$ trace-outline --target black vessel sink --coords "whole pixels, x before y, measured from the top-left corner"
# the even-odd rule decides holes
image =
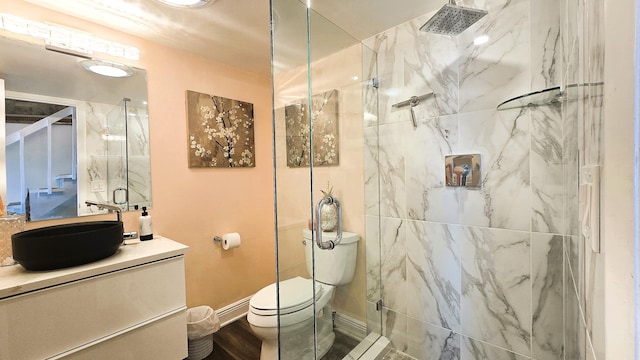
[[[123,223],[119,221],[95,221],[89,222],[68,224],[51,226],[20,232],[12,235],[13,258],[26,269],[38,271],[59,269],[88,263],[112,256],[123,242]]]

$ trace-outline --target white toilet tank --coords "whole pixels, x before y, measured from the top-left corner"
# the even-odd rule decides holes
[[[314,252],[315,262],[315,280],[330,285],[341,285],[346,284],[352,281],[355,271],[357,251],[357,243],[360,237],[357,233],[342,232],[342,241],[333,249],[324,250],[319,248],[312,237],[312,231],[304,228],[303,233],[305,244],[305,253],[307,269],[310,276],[313,276],[312,267],[312,247]],[[337,232],[322,232],[323,242],[335,240]]]

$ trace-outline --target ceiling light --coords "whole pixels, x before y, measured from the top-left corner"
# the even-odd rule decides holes
[[[215,0],[156,0],[162,3],[170,6],[179,7],[187,7],[192,8],[201,7],[207,5],[207,4],[215,2]]]
[[[489,41],[489,36],[485,35],[483,35],[476,37],[474,40],[474,44],[477,46],[483,45]]]
[[[94,73],[105,76],[112,77],[128,77],[133,75],[133,70],[129,67],[125,65],[120,64],[102,60],[85,60],[80,62],[81,66],[85,69]]]

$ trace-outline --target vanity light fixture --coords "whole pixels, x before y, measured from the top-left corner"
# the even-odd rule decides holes
[[[136,47],[100,38],[84,31],[53,24],[40,22],[23,18],[10,14],[0,13],[0,35],[2,35],[1,30],[20,35],[25,35],[35,39],[43,41],[48,49],[76,56],[85,57],[91,57],[94,52],[102,53],[131,60],[140,60],[140,50]]]
[[[215,2],[215,0],[156,0],[166,5],[172,6],[175,7],[180,7],[195,8],[202,7],[208,4]]]
[[[123,77],[128,77],[133,75],[133,70],[129,67],[125,65],[102,60],[84,60],[80,62],[80,63],[83,68],[94,73],[104,76],[120,78]]]

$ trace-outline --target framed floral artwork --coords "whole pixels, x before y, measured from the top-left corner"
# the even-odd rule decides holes
[[[302,101],[298,103],[285,106],[286,139],[287,167],[300,167],[309,166],[313,157],[313,166],[326,166],[339,165],[338,102],[338,93],[336,89],[312,96],[311,112],[312,110],[311,127],[309,123],[309,111],[306,102]]]
[[[187,113],[189,144],[188,148],[189,168],[213,167],[255,167],[254,123],[253,104],[237,100],[191,91],[187,91]]]

